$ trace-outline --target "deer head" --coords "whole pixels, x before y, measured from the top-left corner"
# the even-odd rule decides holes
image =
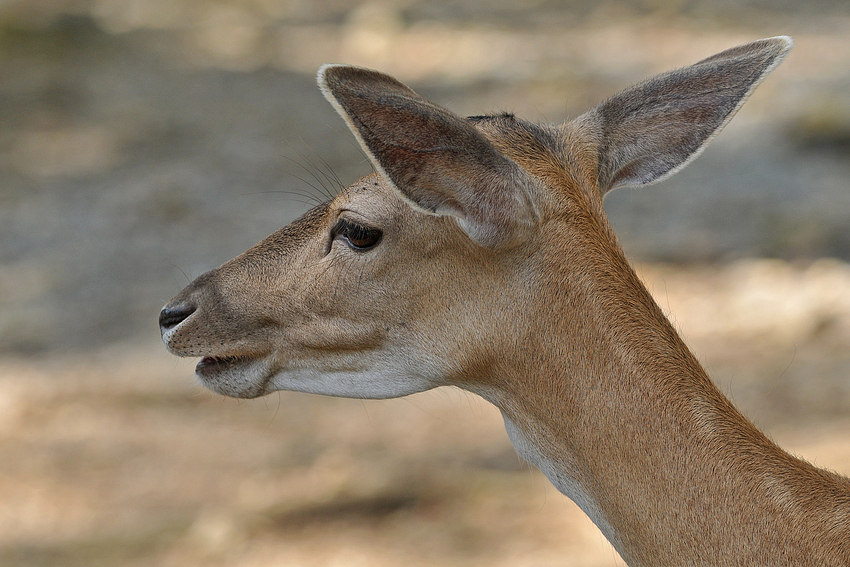
[[[196,279],[160,312],[163,343],[176,356],[202,357],[195,372],[205,386],[228,396],[256,397],[279,389],[364,398],[396,397],[443,385],[455,385],[475,391],[501,386],[508,375],[533,373],[535,368],[558,365],[586,375],[609,348],[600,348],[605,321],[600,321],[600,305],[614,301],[651,301],[634,281],[605,216],[601,202],[606,193],[617,186],[650,184],[670,176],[692,160],[731,118],[766,74],[778,65],[792,45],[783,37],[758,41],[722,52],[691,66],[654,77],[615,96],[575,120],[559,125],[537,125],[506,114],[462,118],[428,101],[388,75],[360,68],[327,64],[319,70],[319,87],[351,128],[376,170],[234,259]],[[621,296],[600,294],[605,286]]]

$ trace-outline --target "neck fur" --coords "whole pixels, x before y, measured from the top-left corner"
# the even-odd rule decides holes
[[[831,564],[825,558],[817,559],[817,534],[843,529],[843,537],[850,538],[850,483],[784,453],[739,413],[709,378],[628,266],[623,261],[624,272],[595,280],[608,289],[585,297],[619,297],[621,301],[580,305],[574,301],[544,326],[550,334],[520,348],[537,353],[528,367],[504,367],[495,387],[478,391],[502,410],[509,437],[521,456],[539,468],[552,483],[587,513],[629,565],[738,564],[799,564],[796,558],[807,549],[813,565]],[[807,477],[827,485],[829,494],[812,494],[806,491]],[[584,326],[572,325],[571,320],[581,318]]]

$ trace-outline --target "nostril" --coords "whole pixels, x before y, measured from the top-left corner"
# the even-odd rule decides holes
[[[167,306],[162,309],[159,316],[159,322],[160,326],[163,330],[167,330],[177,326],[191,315],[196,309],[195,305],[178,305],[174,306]]]

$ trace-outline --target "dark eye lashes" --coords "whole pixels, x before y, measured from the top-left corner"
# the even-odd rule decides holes
[[[372,228],[340,218],[332,230],[332,238],[341,237],[353,249],[359,251],[364,251],[372,248],[378,244],[382,236],[382,232],[378,229]]]

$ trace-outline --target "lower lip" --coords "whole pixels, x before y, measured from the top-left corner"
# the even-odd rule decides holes
[[[198,363],[195,370],[198,374],[208,376],[218,374],[242,360],[244,360],[237,357],[203,357]]]
[[[195,375],[201,384],[215,392],[226,396],[238,398],[254,398],[265,394],[268,380],[267,371],[263,363],[265,356],[244,356],[222,357],[207,356],[201,359],[197,364],[195,370]]]

